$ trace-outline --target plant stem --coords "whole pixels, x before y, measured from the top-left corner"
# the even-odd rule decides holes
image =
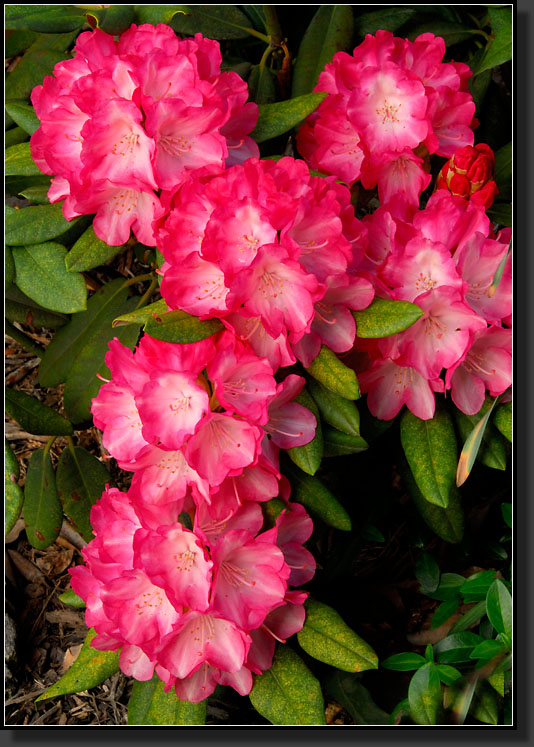
[[[51,436],[47,442],[44,448],[44,456],[45,456],[49,453],[50,449],[57,437],[58,436]]]
[[[148,281],[148,280],[153,281],[155,275],[151,272],[142,275],[136,276],[125,281],[122,287],[127,287],[141,282]]]
[[[276,46],[281,45],[284,39],[276,12],[275,6],[264,5],[263,8],[266,20],[267,30],[272,44]]]
[[[136,306],[136,310],[143,306],[147,301],[150,297],[154,291],[157,285],[157,278],[153,277],[150,285],[146,292],[143,295]]]

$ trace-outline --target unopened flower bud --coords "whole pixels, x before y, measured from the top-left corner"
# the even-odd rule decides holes
[[[443,167],[438,176],[436,183],[436,189],[447,189],[454,195],[461,196],[485,207],[489,208],[493,202],[495,195],[498,191],[494,179],[495,156],[491,148],[486,144],[481,143],[475,146],[465,146],[459,149]]]

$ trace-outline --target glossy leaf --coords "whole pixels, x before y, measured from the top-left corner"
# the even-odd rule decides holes
[[[21,54],[30,47],[33,42],[38,38],[37,32],[25,30],[10,30],[10,33],[5,33],[5,57],[8,59]]]
[[[34,397],[22,391],[9,388],[5,389],[5,407],[7,414],[21,426],[27,432],[36,435],[43,435],[56,436],[73,434],[73,428],[71,423],[57,412]]]
[[[369,692],[360,682],[357,675],[336,670],[326,681],[325,686],[327,692],[339,703],[345,708],[357,725],[384,725],[388,723],[388,714],[375,704]]]
[[[415,564],[415,575],[420,584],[420,592],[424,594],[429,592],[433,592],[438,588],[440,576],[439,566],[433,556],[426,552],[423,552],[418,558]]]
[[[38,697],[35,702],[66,694],[75,693],[90,689],[100,684],[119,670],[119,651],[102,651],[94,649],[90,644],[97,633],[91,628],[86,637],[82,648],[76,660],[63,676],[50,688]]]
[[[38,549],[44,549],[54,542],[61,529],[62,521],[62,510],[57,491],[54,471],[52,465],[50,455],[46,449],[38,449],[32,453],[27,471],[24,489],[24,516],[27,538],[31,545]]]
[[[352,42],[353,26],[353,12],[351,6],[345,5],[324,5],[319,7],[304,35],[297,54],[297,59],[292,78],[292,98],[312,92],[318,81],[319,76],[326,64],[331,62],[335,53],[341,50],[348,50]]]
[[[301,503],[312,513],[330,526],[345,531],[351,531],[351,521],[349,516],[338,500],[318,478],[308,475],[301,470],[288,464],[285,471],[292,485],[292,498],[297,502]]]
[[[489,467],[504,470],[506,469],[506,454],[505,443],[500,435],[489,421],[497,399],[491,400],[487,399],[479,413],[473,416],[468,416],[459,410],[455,410],[455,418],[461,438],[464,439],[464,445],[458,462],[456,478],[456,484],[459,486],[463,484],[471,472],[475,459],[479,459],[482,463]]]
[[[65,592],[59,595],[58,597],[61,602],[67,605],[72,606],[79,609],[83,609],[86,607],[86,603],[71,589],[70,589]]]
[[[6,242],[13,247],[25,247],[27,250],[29,245],[40,246],[49,240],[60,236],[65,233],[81,219],[75,218],[71,221],[67,221],[63,216],[61,202],[53,205],[37,206],[30,206],[6,215]],[[64,261],[63,259],[63,270],[65,273]]]
[[[12,322],[17,322],[31,326],[55,329],[65,325],[69,320],[68,316],[44,309],[29,298],[19,290],[16,286],[13,285],[6,289],[5,308],[5,315],[8,320]]]
[[[439,662],[452,664],[466,662],[470,661],[470,655],[475,647],[484,640],[481,636],[468,631],[454,633],[449,635],[434,645],[434,651]]]
[[[10,147],[24,142],[28,140],[29,138],[28,134],[20,127],[17,126],[9,130],[5,133],[4,142],[4,146],[6,149]]]
[[[128,725],[160,725],[204,725],[206,720],[207,700],[195,703],[180,700],[173,689],[165,694],[163,682],[155,674],[152,680],[143,682],[134,680],[132,691],[128,705]]]
[[[101,496],[106,486],[111,480],[109,472],[103,463],[83,448],[74,446],[72,451],[67,448],[63,450],[58,463],[56,473],[56,482],[58,493],[64,512],[77,532],[89,543],[94,537],[90,522],[90,512],[91,508]]]
[[[153,5],[151,6],[135,6],[138,22],[151,24],[164,23],[171,25],[174,30],[180,34],[191,35],[201,33],[208,38],[217,39],[229,39],[244,38],[248,36],[251,24],[248,18],[236,6],[226,5],[195,5],[161,6]]]
[[[143,330],[150,336],[162,341],[177,343],[192,343],[209,337],[224,328],[219,319],[213,319],[201,320],[197,317],[180,310],[174,310],[160,315],[151,315],[147,320]]]
[[[381,665],[383,668],[395,671],[413,671],[418,669],[423,666],[426,662],[425,658],[419,654],[406,652],[393,655],[382,661]]]
[[[5,287],[7,287],[15,281],[16,271],[14,262],[12,252],[10,247],[6,246],[5,249]]]
[[[512,9],[510,6],[502,7],[496,7],[488,6],[488,11],[490,18],[493,39],[489,42],[484,55],[481,60],[475,72],[479,74],[485,70],[496,67],[512,59]]]
[[[106,33],[113,35],[117,35],[122,33],[128,29],[135,21],[135,11],[133,5],[111,5],[107,6],[94,6],[87,11],[87,15],[95,19],[97,27]]]
[[[300,726],[311,725],[325,725],[324,702],[319,681],[315,678],[299,656],[286,644],[277,647],[271,668],[259,675],[254,675],[254,684],[249,696],[254,708],[274,725],[296,725]]]
[[[513,516],[513,507],[511,503],[502,503],[501,506],[501,510],[504,520],[508,526],[508,527],[512,528]]]
[[[12,72],[7,75],[5,86],[5,100],[27,100],[35,86],[42,84],[44,77],[52,73],[56,64],[70,57],[66,51],[76,36],[78,31],[72,31],[65,33],[40,33],[35,40],[27,50]],[[10,6],[19,8],[25,6]]]
[[[439,664],[435,667],[441,682],[446,685],[450,685],[459,680],[462,676],[461,672],[457,669],[449,665]]]
[[[27,134],[31,135],[40,127],[40,122],[33,107],[24,101],[16,101],[15,100],[6,103],[5,108],[6,111],[11,117]]]
[[[487,593],[489,589],[496,577],[496,571],[490,570],[475,573],[467,578],[460,588],[460,593],[463,597],[468,596],[482,600],[486,598]]]
[[[486,600],[487,614],[490,621],[497,632],[511,639],[513,626],[513,614],[512,599],[509,591],[501,580],[495,579],[487,594]]]
[[[487,678],[488,682],[498,694],[503,698],[505,694],[505,681],[504,672],[500,672],[496,674],[494,673]]]
[[[5,176],[27,176],[42,175],[42,173],[33,160],[31,155],[29,142],[23,142],[6,148],[5,153]]]
[[[5,536],[13,528],[21,512],[23,501],[23,492],[21,488],[18,484],[20,470],[17,458],[11,449],[5,438],[4,462],[5,482],[4,502],[5,516]]]
[[[118,278],[104,285],[91,296],[87,303],[87,309],[72,316],[69,323],[57,332],[47,348],[39,368],[39,383],[43,386],[50,387],[65,382],[76,358],[87,344],[97,330],[107,329],[109,335],[108,340],[112,339],[115,333],[112,329],[112,321],[124,306],[128,297],[128,288],[124,286],[124,279]]]
[[[496,696],[489,687],[483,682],[473,680],[463,689],[459,687],[457,683],[448,688],[444,700],[445,707],[452,709],[458,715],[456,717],[461,725],[468,713],[479,721],[493,725],[498,725],[498,706]]]
[[[458,598],[460,594],[460,590],[464,581],[464,577],[456,573],[443,573],[441,576],[438,588],[433,592],[428,592],[427,594],[430,598],[445,601]]]
[[[461,23],[446,21],[445,20],[437,22],[435,20],[428,22],[419,24],[411,29],[407,37],[412,41],[423,33],[432,33],[444,39],[445,43],[448,48],[463,41],[467,41],[480,33],[478,29],[473,29]]]
[[[485,640],[474,648],[470,655],[470,659],[475,659],[490,660],[499,654],[507,650],[506,645],[501,641],[493,639]]]
[[[513,439],[512,403],[508,402],[497,406],[495,409],[492,422],[504,437],[511,443]]]
[[[323,440],[321,420],[319,411],[315,402],[305,387],[294,401],[310,410],[316,418],[316,429],[314,438],[307,444],[297,447],[291,448],[286,450],[288,455],[295,465],[309,475],[314,475],[321,463],[323,455]]]
[[[123,250],[124,246],[110,246],[96,236],[91,225],[80,237],[65,257],[65,263],[66,267],[69,272],[83,272],[105,264]]]
[[[327,605],[312,599],[308,599],[305,604],[306,610],[306,618],[303,628],[297,634],[299,644],[312,657],[344,671],[351,672],[359,672],[369,669],[376,669],[378,665],[378,658],[372,648],[350,628],[336,611]]]
[[[486,613],[486,602],[484,601],[480,602],[466,612],[453,626],[450,631],[450,633],[456,633],[465,631],[474,626]]]
[[[162,316],[166,312],[168,307],[166,302],[164,299],[160,299],[150,305],[144,306],[129,313],[121,315],[115,318],[112,324],[113,328],[130,324],[145,324],[150,317],[154,316]]]
[[[27,29],[51,34],[76,30],[80,29],[86,21],[83,10],[71,5],[14,5],[5,7],[5,23],[7,29]]]
[[[455,598],[442,602],[433,614],[430,627],[432,629],[436,629],[449,620],[452,615],[455,614],[459,606],[459,599]]]
[[[7,320],[5,320],[5,334],[15,340],[34,356],[41,359],[45,350],[28,335],[21,331]]]
[[[511,203],[495,203],[487,212],[488,216],[493,222],[505,227],[511,227],[513,222],[513,212]]]
[[[397,6],[396,7],[364,13],[355,19],[355,32],[358,37],[363,37],[367,34],[375,34],[379,30],[385,30],[394,32],[410,19],[416,11],[412,8]]]
[[[366,309],[352,312],[356,322],[356,336],[362,338],[383,338],[406,330],[422,317],[424,312],[415,304],[410,302],[385,299],[375,296],[372,302]]]
[[[360,390],[355,372],[340,361],[336,354],[327,347],[323,345],[320,352],[307,369],[308,373],[325,387],[331,391],[347,399],[352,400],[358,399],[360,395]]]
[[[408,410],[403,413],[400,423],[400,436],[403,449],[416,484],[427,501],[442,508],[448,507],[451,492],[454,486],[457,462],[457,443],[452,418],[445,409],[436,409],[434,417],[426,421],[419,419]]]
[[[368,443],[360,436],[351,436],[328,426],[323,429],[323,456],[326,457],[340,456],[357,453],[364,451],[368,448]]]
[[[50,204],[48,197],[49,185],[43,185],[39,186],[30,186],[19,191],[19,194],[30,202],[32,202],[37,205],[45,205]]]
[[[318,381],[311,379],[308,382],[308,388],[321,413],[323,420],[338,430],[351,436],[360,436],[360,418],[358,410],[356,406],[353,402],[325,387]]]
[[[433,725],[437,723],[438,716],[441,703],[441,685],[439,676],[433,663],[427,663],[418,670],[411,679],[408,691],[408,699],[411,718],[416,724],[423,725]]]
[[[255,128],[250,135],[257,143],[261,143],[288,132],[298,125],[310,114],[314,111],[325,98],[326,93],[312,93],[296,97],[286,101],[267,104],[262,104],[259,108],[258,120]]]

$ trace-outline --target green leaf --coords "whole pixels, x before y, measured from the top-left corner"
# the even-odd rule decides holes
[[[11,248],[7,245],[5,248],[5,287],[7,287],[15,281],[16,271]]]
[[[411,29],[407,37],[410,41],[414,41],[418,36],[424,33],[432,33],[444,39],[447,48],[463,41],[471,40],[473,36],[480,35],[480,30],[470,28],[463,24],[454,22],[440,21],[438,22],[434,21],[419,24]]]
[[[256,711],[275,725],[325,725],[324,702],[319,681],[315,678],[299,656],[287,644],[277,647],[271,668],[259,675],[254,675],[254,684],[249,697]]]
[[[459,605],[459,599],[452,599],[447,601],[443,601],[437,608],[432,617],[430,628],[435,629],[439,627],[448,620],[449,620],[452,615],[456,613]]]
[[[478,603],[464,614],[453,626],[450,631],[452,633],[463,632],[476,624],[486,613],[486,603],[485,600]]]
[[[473,649],[470,655],[470,659],[475,659],[490,660],[497,655],[507,650],[506,645],[501,641],[490,639],[482,642]]]
[[[76,608],[83,609],[86,607],[86,603],[71,589],[70,589],[63,593],[58,596],[59,600],[64,604],[72,606]]]
[[[5,176],[15,175],[16,176],[25,176],[42,175],[42,173],[32,159],[29,142],[23,142],[6,148],[5,153]]]
[[[435,667],[441,682],[446,685],[450,685],[459,680],[462,676],[461,672],[457,669],[453,667],[448,665],[439,664]]]
[[[10,147],[14,146],[28,140],[28,135],[22,128],[18,126],[9,130],[5,133],[4,146],[6,149]]]
[[[306,474],[297,468],[288,464],[285,471],[292,484],[294,500],[306,506],[310,512],[332,527],[345,531],[351,531],[351,520],[344,508],[330,491],[318,478]]]
[[[72,450],[64,449],[58,462],[56,474],[56,482],[58,493],[64,512],[80,535],[89,543],[94,537],[90,521],[90,512],[91,508],[101,496],[106,486],[111,480],[109,472],[103,463],[83,448],[74,445]]]
[[[509,591],[501,580],[495,579],[487,594],[486,600],[487,614],[490,621],[497,632],[511,639],[513,627],[513,614],[512,599]]]
[[[43,386],[50,387],[65,382],[72,368],[74,361],[96,331],[105,328],[109,334],[110,341],[113,337],[112,321],[124,306],[128,297],[128,288],[124,286],[124,279],[118,278],[104,285],[91,296],[87,303],[87,309],[72,316],[69,323],[57,332],[47,348],[39,368],[39,383]]]
[[[343,364],[332,350],[323,344],[319,353],[306,370],[312,377],[318,381],[329,390],[349,400],[354,400],[360,398],[360,391],[355,371]]]
[[[434,651],[440,663],[451,664],[466,662],[470,661],[470,657],[471,653],[475,647],[484,640],[481,636],[471,632],[465,631],[451,634],[434,645]]]
[[[37,205],[46,205],[50,204],[48,197],[49,185],[43,185],[41,186],[30,186],[21,190],[19,194],[24,197],[29,201]]]
[[[489,42],[484,55],[481,60],[475,72],[477,75],[488,69],[493,68],[512,59],[512,8],[509,6],[499,8],[497,7],[488,6],[488,11],[490,18],[493,39]]]
[[[294,463],[307,474],[311,475],[315,474],[321,463],[323,455],[323,441],[321,421],[319,411],[315,402],[305,387],[300,394],[295,398],[295,402],[305,407],[312,412],[316,419],[316,429],[314,438],[309,443],[302,446],[294,447],[286,450],[287,454]]]
[[[110,5],[99,10],[97,5],[87,12],[87,16],[90,16],[96,20],[97,27],[106,33],[113,35],[119,35],[128,29],[135,21],[135,13],[134,6],[130,5]]]
[[[326,680],[325,687],[328,693],[345,708],[357,725],[386,725],[388,721],[388,714],[378,707],[371,697],[368,690],[359,682],[358,675],[346,673],[341,671],[336,671]]]
[[[427,501],[442,508],[447,508],[455,482],[457,459],[457,442],[452,419],[447,410],[438,407],[433,418],[426,421],[419,419],[408,410],[403,413],[400,423],[400,436],[403,449],[416,484]]]
[[[5,310],[5,315],[8,320],[12,322],[17,322],[31,326],[55,329],[65,325],[68,321],[70,317],[64,315],[55,313],[44,309],[37,304],[20,291],[16,286],[12,285],[6,289]]]
[[[249,89],[249,100],[254,102],[259,105],[273,103],[277,100],[276,78],[275,73],[265,64],[263,65],[256,65],[252,66],[247,82]]]
[[[512,192],[511,187],[513,171],[513,143],[511,141],[495,152],[495,178],[499,191],[499,198],[505,201],[510,201],[512,197]]]
[[[504,697],[505,693],[505,681],[504,672],[500,672],[498,673],[492,673],[487,679],[488,682],[501,697]]]
[[[318,81],[319,75],[323,70],[326,64],[331,62],[335,53],[341,50],[348,50],[351,46],[353,30],[353,12],[351,6],[341,5],[324,5],[319,7],[304,35],[297,54],[297,59],[292,78],[292,98],[312,92]]]
[[[131,324],[145,324],[153,315],[158,316],[162,316],[166,312],[168,305],[164,299],[159,299],[159,300],[149,305],[137,309],[130,313],[121,315],[115,318],[112,325],[114,328],[120,326]]]
[[[5,9],[5,24],[7,29],[28,29],[51,34],[81,29],[86,20],[83,10],[71,5],[7,5]]]
[[[170,25],[178,34],[193,35],[200,32],[206,37],[214,39],[237,39],[249,36],[251,24],[249,20],[236,6],[226,5],[193,5],[163,6],[154,5],[150,6],[135,6],[136,15],[139,23],[148,23],[153,24],[164,23]]]
[[[76,36],[77,32],[61,33],[48,33],[40,34],[27,50],[13,71],[7,75],[5,87],[5,100],[27,100],[35,87],[43,82],[44,77],[52,73],[56,64],[71,57],[65,52]]]
[[[360,436],[351,436],[347,434],[330,427],[323,428],[323,457],[341,456],[349,454],[358,453],[368,448],[368,443]]]
[[[180,700],[173,689],[165,694],[163,682],[155,674],[151,681],[134,681],[132,691],[128,705],[128,726],[141,725],[204,725],[206,720],[207,700],[195,703]]]
[[[255,129],[249,134],[257,143],[261,143],[288,132],[298,125],[319,106],[326,96],[326,93],[312,93],[300,96],[286,101],[260,105],[258,119]]]
[[[415,564],[415,575],[420,584],[420,592],[424,594],[435,591],[438,587],[440,578],[440,571],[437,563],[433,556],[426,552],[423,552],[418,558]]]
[[[358,37],[363,37],[367,34],[375,34],[379,30],[384,30],[393,32],[400,28],[403,24],[410,20],[416,9],[397,6],[391,8],[365,13],[355,19],[355,32]]]
[[[96,236],[92,224],[80,237],[65,257],[65,263],[66,267],[69,272],[83,272],[107,263],[123,250],[124,246],[110,246]]]
[[[145,323],[144,330],[147,334],[159,340],[176,343],[192,343],[209,337],[224,328],[220,320],[215,318],[204,320],[180,310],[174,310],[158,315],[151,315]]]
[[[51,205],[26,207],[13,213],[6,214],[5,235],[6,242],[12,246],[18,246],[35,245],[39,246],[44,242],[62,235],[78,222],[80,218],[75,218],[68,222],[63,216],[62,209],[62,202]],[[64,257],[62,261],[64,274],[65,272]]]
[[[418,670],[411,679],[408,691],[408,699],[411,718],[416,724],[423,725],[433,725],[437,723],[438,715],[441,703],[441,685],[438,673],[436,667],[433,663],[427,663]]]
[[[496,407],[493,415],[492,422],[504,437],[511,443],[513,438],[512,406],[512,402],[507,402]]]
[[[11,30],[5,34],[5,57],[8,59],[21,54],[38,38],[38,34],[35,32],[24,30]]]
[[[456,484],[459,486],[463,484],[471,472],[475,459],[479,459],[482,463],[489,467],[504,470],[506,469],[506,454],[505,443],[499,433],[489,422],[493,409],[498,398],[486,398],[485,403],[477,415],[469,416],[457,409],[454,411],[455,419],[461,438],[465,440],[464,444],[458,463],[456,479]]]
[[[6,112],[10,115],[14,122],[22,128],[28,135],[32,135],[40,126],[40,122],[33,107],[24,101],[11,101],[6,103],[5,108]]]
[[[475,718],[483,723],[494,725],[499,724],[499,708],[496,696],[484,682],[479,682],[477,688],[470,711]]]
[[[511,203],[497,203],[492,205],[492,207],[488,209],[487,213],[489,217],[493,222],[505,227],[511,227],[513,222],[513,212]]]
[[[468,578],[462,585],[459,591],[462,596],[468,596],[472,599],[482,600],[486,598],[487,593],[489,589],[496,577],[496,571],[489,570],[475,573]]]
[[[23,492],[21,488],[18,484],[18,480],[20,471],[18,460],[9,445],[7,439],[5,439],[4,464],[5,478],[4,508],[5,510],[5,536],[12,529],[20,515],[23,502]]]
[[[451,491],[447,508],[442,508],[427,501],[418,487],[408,465],[403,456],[399,454],[399,467],[403,481],[418,511],[425,522],[438,536],[450,543],[457,543],[462,540],[464,529],[464,516],[461,504],[461,497],[459,491],[455,489]]]
[[[324,421],[325,421],[338,430],[351,436],[360,437],[360,418],[358,410],[356,406],[353,402],[325,387],[320,382],[310,378],[308,382],[308,387],[313,398],[318,407]]]
[[[19,390],[5,388],[5,407],[7,414],[21,426],[26,432],[36,435],[73,435],[73,429],[72,424],[57,412],[33,397]]]
[[[327,605],[312,599],[308,599],[305,604],[306,610],[306,619],[303,627],[296,635],[301,646],[309,655],[318,660],[347,672],[360,672],[365,670],[378,668],[378,658],[372,648],[347,625],[336,611]]]
[[[86,637],[82,648],[76,660],[63,676],[49,689],[34,701],[37,702],[61,695],[80,692],[95,687],[114,674],[119,670],[119,651],[102,651],[92,648],[91,642],[97,633],[91,628]]]
[[[383,338],[406,330],[422,317],[424,312],[415,303],[385,299],[375,296],[372,302],[366,309],[352,312],[357,326],[356,332],[358,338]]]
[[[443,573],[441,576],[440,583],[437,589],[433,592],[428,592],[427,594],[430,598],[445,601],[458,598],[460,594],[460,590],[465,579],[460,574],[452,573]]]
[[[27,471],[24,489],[24,516],[27,538],[31,545],[38,549],[44,549],[54,542],[60,532],[62,523],[62,510],[57,491],[54,471],[52,465],[50,455],[46,449],[38,449],[32,453]]]
[[[395,671],[414,671],[425,665],[426,661],[424,657],[419,654],[407,652],[393,655],[382,661],[381,665],[383,668]]]
[[[501,506],[501,510],[504,520],[508,527],[512,528],[513,512],[513,507],[511,503],[502,503]]]
[[[112,375],[105,363],[105,356],[108,351],[108,343],[113,337],[117,337],[122,344],[131,349],[135,348],[139,335],[139,329],[135,327],[126,327],[114,331],[109,324],[95,329],[76,357],[65,383],[64,396],[64,406],[69,419],[76,424],[83,423],[92,419],[90,410],[92,399],[97,396],[99,390],[103,383],[101,379],[97,378],[97,374],[109,380]],[[134,297],[126,301],[123,311],[127,312],[134,308],[139,299]]]

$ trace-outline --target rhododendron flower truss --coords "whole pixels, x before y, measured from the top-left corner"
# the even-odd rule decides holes
[[[41,124],[31,139],[32,156],[41,170],[55,177],[48,195],[51,202],[65,199],[63,213],[68,220],[78,215],[96,213],[94,227],[96,235],[110,245],[120,245],[128,240],[131,228],[141,243],[155,245],[152,223],[165,213],[157,192],[162,189],[171,189],[186,180],[191,172],[217,173],[224,170],[225,166],[259,154],[258,145],[247,135],[255,126],[258,114],[257,105],[247,101],[247,84],[235,72],[220,72],[222,59],[218,42],[203,38],[201,34],[182,41],[168,25],[131,25],[118,40],[98,29],[82,33],[77,39],[73,58],[57,64],[53,74],[33,90],[32,101]]]

